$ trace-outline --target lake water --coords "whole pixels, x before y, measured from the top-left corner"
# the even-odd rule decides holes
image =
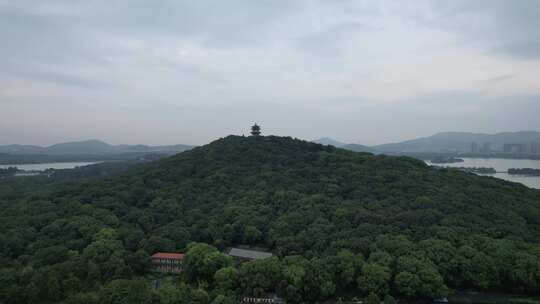
[[[16,167],[21,170],[32,171],[43,171],[50,168],[55,169],[74,169],[72,168],[95,164],[100,162],[59,162],[55,163],[51,163],[33,164],[16,164],[0,165],[0,168]]]
[[[449,167],[490,167],[499,172],[506,171],[511,168],[531,168],[540,169],[540,160],[514,159],[488,158],[462,158],[465,162],[452,163],[433,164],[427,160],[427,164],[431,165]],[[491,176],[515,182],[521,183],[531,188],[540,189],[540,176],[511,175],[507,173],[497,173],[495,174],[487,174],[487,176]]]

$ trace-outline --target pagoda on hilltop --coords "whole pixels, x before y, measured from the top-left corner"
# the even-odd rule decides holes
[[[255,123],[251,128],[251,135],[254,136],[259,136],[261,134],[260,130],[260,126],[259,126]]]

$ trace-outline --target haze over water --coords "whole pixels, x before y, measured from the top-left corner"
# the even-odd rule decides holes
[[[540,189],[540,176],[511,175],[505,172],[512,168],[529,168],[540,169],[540,160],[516,159],[488,158],[462,158],[465,162],[454,163],[434,164],[428,161],[427,163],[431,165],[449,167],[490,167],[495,169],[498,173],[494,174],[484,174],[487,176],[491,176],[506,180],[523,184],[531,188]]]
[[[14,164],[0,165],[0,168],[16,167],[20,170],[31,171],[43,171],[49,169],[71,169],[75,168],[95,164],[99,162],[55,162],[57,163],[52,163],[30,164]]]

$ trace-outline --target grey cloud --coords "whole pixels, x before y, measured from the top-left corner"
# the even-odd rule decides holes
[[[72,6],[75,13],[67,16],[59,16],[69,21],[73,17],[76,25],[82,28],[89,27],[102,31],[141,37],[149,35],[167,35],[177,37],[197,39],[210,45],[215,44],[221,45],[248,44],[261,41],[259,29],[280,15],[287,12],[293,6],[293,2],[279,0],[275,1],[188,1],[184,0],[178,1],[173,0],[153,1],[140,0],[124,1],[109,1],[99,0],[85,3],[78,1],[71,2],[63,5]],[[84,10],[77,11],[76,8],[83,6]],[[57,14],[51,16],[58,18]]]
[[[490,78],[486,80],[487,83],[494,84],[498,83],[514,78],[514,75],[510,74],[504,74],[506,75],[502,75]]]
[[[473,44],[480,42],[484,43],[488,51],[522,60],[536,60],[540,58],[540,1],[530,0],[511,1],[507,0],[477,0],[473,1],[459,0],[457,1],[431,1],[430,3],[437,13],[436,17],[430,20],[431,24],[455,31],[461,35],[470,39]]]
[[[299,48],[308,53],[312,53],[324,57],[335,57],[339,55],[341,51],[345,46],[342,44],[349,41],[358,39],[362,32],[367,31],[375,30],[374,28],[364,23],[356,21],[349,21],[345,22],[342,22],[305,36],[298,39]]]
[[[520,42],[510,43],[496,47],[492,50],[495,52],[512,56],[526,60],[536,60],[540,59],[540,37],[538,41],[534,41]],[[538,34],[540,35],[540,30]]]
[[[43,15],[17,8],[4,8],[0,6],[0,38],[5,42],[0,50],[0,54],[4,60],[26,64],[34,62],[61,63],[78,63],[83,62],[97,64],[99,60],[97,43],[93,39],[88,33],[79,29],[71,24],[69,20],[57,20],[54,15]]]
[[[71,74],[52,72],[43,72],[35,71],[37,72],[17,73],[13,74],[23,78],[34,80],[41,82],[57,84],[67,86],[71,86],[95,90],[107,88],[111,88],[113,85],[109,83],[101,81],[86,78]]]
[[[414,97],[411,101],[420,104],[430,104],[438,106],[455,106],[461,104],[468,104],[477,102],[485,99],[483,92],[474,90],[445,90],[443,91],[437,91],[422,95]]]

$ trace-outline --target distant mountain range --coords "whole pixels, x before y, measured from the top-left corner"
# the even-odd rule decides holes
[[[530,144],[534,142],[540,142],[540,132],[532,131],[520,131],[518,132],[506,132],[494,134],[471,133],[465,132],[450,132],[438,133],[431,136],[395,143],[373,146],[374,150],[384,153],[406,153],[429,152],[471,152],[471,146],[473,142],[479,146],[485,144],[489,144],[491,149],[495,151],[502,151],[503,144]]]
[[[401,142],[370,146],[353,143],[346,143],[327,137],[311,141],[320,144],[334,146],[358,152],[383,153],[422,153],[459,152],[471,152],[471,143],[475,143],[479,146],[488,143],[494,151],[501,151],[504,144],[523,144],[540,143],[540,132],[532,131],[521,131],[517,132],[506,132],[494,134],[471,133],[465,132],[448,132],[438,133],[431,136],[414,139]],[[68,155],[73,156],[110,155],[164,153],[170,154],[182,152],[194,147],[185,144],[157,146],[139,145],[112,145],[99,140],[85,140],[87,141],[66,142],[45,147],[33,145],[6,145],[0,146],[0,155],[40,155],[61,156]]]
[[[503,151],[503,144],[522,144],[529,145],[532,143],[540,143],[540,132],[532,131],[521,131],[517,132],[505,132],[494,134],[473,133],[465,132],[446,132],[438,133],[428,137],[424,137],[400,142],[372,146],[368,146],[357,144],[347,144],[331,138],[325,137],[311,141],[325,145],[331,145],[342,148],[360,152],[383,153],[442,153],[455,152],[466,153],[471,152],[471,147],[474,142],[480,148],[483,144],[488,144],[493,151]]]
[[[312,142],[324,145],[331,145],[336,147],[340,147],[346,145],[348,145],[347,144],[331,138],[327,137],[323,137],[318,139],[312,140]]]
[[[368,146],[353,143],[351,144],[344,143],[327,137],[322,137],[324,138],[317,139],[312,141],[312,142],[321,144],[326,145],[330,145],[357,152],[364,152],[375,153],[376,151],[372,148]]]
[[[85,140],[87,141],[82,141],[62,143],[46,147],[31,145],[8,145],[0,146],[0,153],[14,155],[93,155],[108,155],[132,153],[176,153],[191,149],[193,146],[178,144],[180,145],[158,146],[136,145],[111,145],[102,141],[96,140]]]

